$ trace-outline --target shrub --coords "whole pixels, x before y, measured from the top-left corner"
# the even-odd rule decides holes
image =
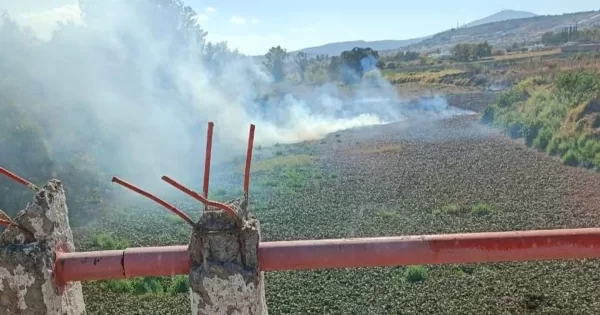
[[[409,266],[405,271],[405,279],[410,282],[419,282],[424,281],[427,277],[427,270],[425,267],[421,266]]]
[[[472,215],[481,216],[488,215],[494,212],[494,208],[490,205],[485,203],[479,203],[473,206],[472,206],[470,211]]]
[[[394,220],[399,219],[401,218],[399,214],[397,212],[393,211],[383,211],[382,213],[381,211],[381,216],[387,220]]]
[[[177,276],[175,277],[174,277],[168,291],[172,294],[183,293],[187,293],[189,290],[189,280],[188,276]]]
[[[580,161],[578,156],[576,152],[573,150],[568,150],[562,157],[562,162],[567,165],[571,166],[575,166],[579,165]]]
[[[549,155],[553,155],[557,154],[558,150],[558,145],[556,140],[555,139],[551,139],[548,143],[547,148],[546,146],[546,151]]]
[[[132,293],[134,290],[133,282],[132,281],[127,279],[122,279],[124,280],[110,280],[106,281],[104,285],[105,289],[112,292],[121,294],[128,293]]]
[[[452,215],[456,215],[461,214],[465,212],[465,209],[456,204],[448,204],[436,210],[435,209],[434,214],[438,215],[443,214]]]
[[[161,280],[161,279],[154,277],[145,277],[141,278],[137,278],[133,280],[133,287],[134,293],[139,294],[161,294],[165,292],[165,289]]]
[[[539,149],[545,151],[548,146],[553,136],[552,132],[549,128],[543,127],[538,133],[533,142],[533,146]]]
[[[93,246],[98,247],[103,250],[113,250],[124,249],[128,247],[129,243],[127,240],[115,237],[105,233],[101,233],[93,236]]]

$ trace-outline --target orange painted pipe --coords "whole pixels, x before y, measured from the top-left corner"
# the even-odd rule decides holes
[[[150,193],[141,189],[134,185],[116,177],[112,177],[112,182],[116,183],[137,193],[154,201],[173,213],[178,216],[186,222],[193,227],[195,224],[188,215],[183,212],[174,206],[161,199]]]
[[[37,191],[39,188],[30,182],[19,176],[13,173],[2,167],[0,167],[0,174],[4,175],[10,179],[33,190]]]
[[[188,273],[190,268],[190,257],[186,246],[166,246],[160,247],[130,248],[123,250],[97,251],[89,252],[57,253],[55,269],[55,277],[58,284],[74,281],[105,280],[149,276],[169,276]]]
[[[502,232],[394,237],[351,239],[336,239],[312,241],[291,241],[260,243],[259,257],[261,269],[265,271],[342,268],[377,267],[412,265],[422,265],[464,263],[478,263],[547,260],[562,260],[592,258],[600,258],[600,228],[591,229],[551,230]]]
[[[208,200],[209,181],[210,175],[210,169],[212,150],[212,144],[214,123],[209,121],[207,132],[207,139],[205,157],[205,163],[203,183],[203,196]],[[206,205],[205,210],[206,212]]]
[[[233,218],[238,219],[237,215],[235,210],[229,206],[223,203],[218,202],[209,200],[197,193],[177,182],[169,177],[165,175],[161,179],[170,184],[181,191],[185,193],[189,196],[203,203],[204,205],[214,207],[220,209],[224,211]]]
[[[247,153],[245,165],[244,178],[243,188],[244,192],[244,197],[247,204],[249,190],[250,176],[250,172],[252,156],[254,140],[255,126],[256,125],[252,124],[250,126],[249,136],[248,140]]]
[[[400,266],[463,263],[478,263],[547,260],[565,260],[591,258],[600,258],[600,228],[574,229],[435,235],[373,238],[264,242],[259,244],[259,260],[261,271],[267,271]],[[135,248],[119,251],[68,253],[57,254],[56,277],[65,281],[77,281],[120,278],[139,276],[165,276],[189,273],[190,261],[186,245],[165,247]]]

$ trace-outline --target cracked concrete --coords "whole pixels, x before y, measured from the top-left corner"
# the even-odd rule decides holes
[[[74,250],[73,239],[68,220],[68,211],[64,190],[59,180],[52,180],[36,193],[33,201],[12,220],[14,224],[8,227],[0,236],[0,314],[81,315],[86,313],[80,282],[68,284],[62,291],[57,288],[53,276],[57,247],[70,251]]]
[[[193,315],[211,315],[216,314],[239,315],[243,314],[254,315],[268,315],[267,311],[264,287],[264,277],[258,266],[258,245],[260,241],[260,226],[258,220],[245,213],[244,204],[231,204],[238,213],[242,214],[241,227],[237,226],[236,221],[222,211],[208,211],[203,214],[195,228],[190,241],[189,248],[192,264],[190,272],[190,297]]]

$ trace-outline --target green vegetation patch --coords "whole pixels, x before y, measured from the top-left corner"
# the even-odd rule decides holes
[[[427,276],[427,268],[423,266],[410,266],[406,268],[405,273],[404,275],[406,280],[410,282],[421,282],[426,280]]]
[[[533,77],[523,81],[514,87],[501,93],[493,104],[488,107],[482,116],[482,122],[502,129],[510,136],[514,138],[523,138],[528,146],[534,147],[551,155],[559,155],[565,165],[577,166],[581,165],[592,168],[599,168],[600,161],[600,74],[595,72],[578,71],[560,73],[553,82],[549,83],[538,77]]]
[[[252,168],[252,172],[268,172],[287,167],[304,167],[312,165],[314,160],[314,156],[309,155],[305,154],[289,155],[283,155],[283,152],[277,151],[282,153],[278,154],[276,152],[276,157],[268,159],[257,161],[253,163]]]

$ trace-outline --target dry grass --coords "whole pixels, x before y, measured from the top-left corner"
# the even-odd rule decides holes
[[[374,154],[387,153],[400,151],[401,147],[398,145],[387,145],[385,146],[361,150],[360,153],[365,154]]]
[[[444,77],[456,75],[464,73],[465,71],[458,69],[445,69],[440,71],[434,71],[412,72],[385,72],[384,75],[386,79],[390,82],[394,84],[399,84],[412,82],[431,83],[440,83]]]
[[[498,56],[494,56],[493,59],[496,60],[505,60],[514,59],[529,58],[545,56],[552,55],[556,55],[561,53],[561,49],[557,47],[557,49],[541,51],[526,52],[524,53],[519,52],[509,53],[504,55]]]
[[[253,163],[252,168],[252,172],[267,172],[271,171],[285,167],[299,167],[308,166],[312,164],[314,160],[313,156],[305,154],[299,154],[293,155],[278,156],[270,159],[262,160],[257,161]],[[243,169],[243,166],[240,167]]]
[[[550,82],[560,73],[566,71],[579,71],[583,70],[592,71],[600,71],[600,58],[592,54],[587,55],[571,56],[566,58],[562,57],[551,58],[543,58],[539,57],[529,58],[529,60],[509,61],[511,63],[508,68],[487,68],[484,72],[489,78],[501,80],[507,80],[511,82],[517,82],[533,76],[537,76]]]

